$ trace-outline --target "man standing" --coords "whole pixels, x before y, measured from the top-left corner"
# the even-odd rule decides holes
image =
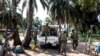
[[[38,31],[34,31],[33,38],[34,36],[34,43],[36,47],[37,45],[37,37]]]
[[[43,30],[43,32],[45,35],[45,45],[47,41],[47,37],[49,34],[50,30],[47,22],[46,25]]]
[[[58,50],[60,54],[61,44],[61,40],[60,42],[61,38],[61,26],[58,27],[58,32],[57,33],[59,37],[59,47],[58,45],[59,49]]]
[[[61,51],[60,49],[61,54],[64,50],[66,51],[67,37],[68,35],[67,36],[67,31],[63,31],[62,35],[61,36],[61,41],[60,39],[61,43]]]
[[[75,51],[78,45],[78,34],[74,31],[76,30],[72,30],[71,36],[72,40],[73,51],[74,49]]]

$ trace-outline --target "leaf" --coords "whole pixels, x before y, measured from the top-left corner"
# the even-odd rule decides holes
[[[24,10],[24,8],[25,8],[27,4],[27,0],[24,0],[22,6],[22,14]]]
[[[22,9],[18,8],[17,9],[21,12],[23,12]]]
[[[79,8],[83,11],[87,12],[91,12],[96,11],[97,7],[97,3],[96,0],[90,0],[92,1],[88,0],[78,0],[78,4],[82,7]]]
[[[36,0],[33,0],[33,6],[36,10],[37,11],[38,10],[38,6],[37,5]]]
[[[46,0],[40,0],[41,3],[44,9],[47,8],[48,9],[49,8],[48,4]]]

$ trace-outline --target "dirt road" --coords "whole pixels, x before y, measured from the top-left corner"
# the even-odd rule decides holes
[[[53,48],[49,48],[47,49],[41,50],[41,49],[37,51],[39,52],[35,52],[31,50],[25,50],[26,53],[24,54],[19,54],[16,56],[64,56],[58,53],[60,52],[56,51],[58,50]],[[85,46],[81,44],[83,43],[79,44],[79,45],[77,49],[78,50],[73,51],[72,48],[71,43],[69,43],[67,47],[67,53],[66,51],[67,56],[90,56],[86,54],[83,54],[84,47]],[[15,54],[13,55],[15,56]]]
[[[50,48],[52,49],[47,49],[43,50],[39,49],[38,52],[35,52],[31,50],[25,50],[26,53],[22,54],[17,54],[17,56],[63,56],[61,55],[60,54],[57,50],[58,49]],[[67,49],[67,53],[66,51],[67,56],[90,56],[86,54],[83,54],[83,50],[84,50],[85,43],[79,43],[78,48],[77,46],[77,50],[73,51],[72,48],[71,42],[68,42]],[[23,40],[23,37],[21,37],[21,40]],[[14,56],[16,56],[14,52],[13,55]]]

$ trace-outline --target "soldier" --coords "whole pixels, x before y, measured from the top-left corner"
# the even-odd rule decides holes
[[[62,50],[65,48],[66,50],[67,39],[67,35],[68,37],[67,32],[68,31],[63,31],[63,32],[60,39],[61,45],[61,51],[60,49],[61,52],[65,50]]]
[[[71,36],[72,42],[73,50],[77,50],[76,49],[78,45],[78,34],[74,31],[76,30],[72,30]]]
[[[43,30],[43,32],[45,35],[45,45],[47,40],[47,35],[49,35],[50,29],[48,25],[48,23],[47,23]]]
[[[57,32],[57,33],[59,37],[59,47],[58,51],[60,52],[61,46],[61,40],[60,42],[61,36],[61,26],[59,26]]]
[[[37,45],[37,37],[38,31],[34,31],[34,36],[33,34],[34,39],[34,43],[36,47]]]

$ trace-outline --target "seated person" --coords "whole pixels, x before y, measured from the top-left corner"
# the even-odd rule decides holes
[[[95,50],[95,52],[96,50],[95,55],[98,55],[100,52],[100,43],[96,45]]]

